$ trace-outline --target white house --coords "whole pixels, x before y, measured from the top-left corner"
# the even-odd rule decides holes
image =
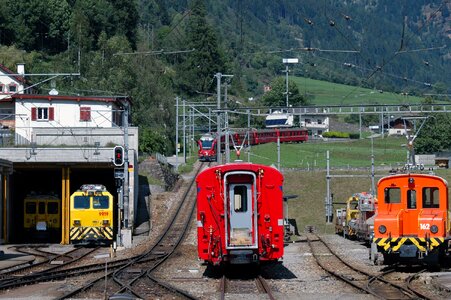
[[[4,66],[5,65],[0,64],[0,99],[8,97],[12,94],[20,93],[24,93],[24,87],[26,82],[24,78],[17,74],[24,74],[24,64],[17,64],[17,73],[15,73]]]
[[[302,114],[300,117],[300,126],[308,129],[309,133],[312,137],[320,137],[324,132],[328,132],[329,130],[329,118],[327,115],[313,114]]]
[[[15,130],[15,136],[16,144],[27,144],[33,141],[33,132],[40,128],[41,132],[45,128],[51,129],[84,128],[110,128],[122,125],[121,112],[126,101],[128,105],[131,99],[124,97],[99,97],[75,96],[24,94],[16,94],[8,98],[0,100],[0,109],[6,106],[13,107],[15,117],[14,123],[8,122],[8,126]]]
[[[10,100],[11,95],[16,94],[23,94],[26,83],[25,78],[18,75],[19,74],[24,74],[24,64],[17,64],[17,73],[15,73],[4,66],[5,65],[0,64],[0,116],[1,124],[0,128],[9,128],[13,126],[15,122],[14,117],[14,103]],[[29,93],[34,92],[30,89],[26,91]]]

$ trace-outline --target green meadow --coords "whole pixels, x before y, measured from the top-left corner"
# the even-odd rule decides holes
[[[405,145],[407,139],[403,136],[369,139],[371,138],[352,140],[339,140],[331,142],[323,141],[318,142],[310,141],[305,143],[281,144],[279,151],[276,143],[270,143],[252,147],[241,152],[241,159],[248,162],[248,156],[251,162],[261,164],[278,166],[280,157],[280,168],[325,169],[327,164],[327,151],[329,151],[329,164],[331,168],[354,168],[371,167],[371,158],[374,157],[374,165],[384,167],[392,167],[396,168],[405,164],[407,157],[407,151]],[[236,157],[233,151],[230,157],[233,161]]]
[[[312,97],[311,104],[318,105],[354,105],[369,104],[373,105],[380,104],[411,104],[420,103],[424,98],[407,95],[403,95],[390,92],[340,84],[300,77],[290,77],[289,79],[297,84],[298,87],[301,94]]]

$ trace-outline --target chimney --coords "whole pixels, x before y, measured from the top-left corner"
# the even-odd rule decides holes
[[[17,66],[17,73],[20,74],[25,74],[25,64],[23,63],[18,63]]]

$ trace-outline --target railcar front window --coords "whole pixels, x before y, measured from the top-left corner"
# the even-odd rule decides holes
[[[234,189],[234,211],[237,212],[247,212],[248,209],[247,204],[247,190],[246,186],[235,186]]]
[[[202,148],[205,149],[211,149],[212,147],[212,141],[209,141],[206,140],[202,141]]]
[[[74,208],[77,209],[86,209],[90,208],[90,200],[89,196],[75,196],[74,199]]]
[[[390,203],[401,203],[401,195],[400,188],[386,188],[385,191],[384,199],[385,203],[389,204]]]
[[[36,212],[36,203],[34,202],[30,202],[26,203],[26,213],[29,214],[35,214]]]
[[[109,200],[108,196],[94,196],[93,199],[93,208],[96,209],[105,209],[109,208]]]
[[[407,208],[410,209],[416,209],[416,202],[417,204],[416,195],[416,191],[414,190],[408,190],[407,195]]]
[[[58,203],[54,202],[49,202],[48,204],[47,211],[48,209],[48,214],[58,214]]]
[[[427,188],[423,188],[422,194],[423,198],[423,208],[439,208],[439,200],[440,198],[439,193],[439,189],[436,187],[425,187]]]

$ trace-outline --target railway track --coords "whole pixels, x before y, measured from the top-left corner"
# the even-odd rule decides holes
[[[16,251],[25,254],[39,256],[41,261],[34,262],[1,270],[0,277],[0,290],[9,289],[20,286],[36,283],[41,281],[57,270],[65,268],[81,261],[98,250],[100,247],[93,248],[79,247],[64,253],[55,253],[39,249],[45,246],[43,245],[29,245],[25,246],[13,246],[17,247]]]
[[[174,252],[182,241],[189,228],[190,222],[194,212],[195,206],[195,188],[194,184],[196,176],[205,164],[201,164],[196,173],[193,177],[178,206],[173,216],[168,216],[168,222],[160,237],[157,240],[154,245],[141,254],[131,258],[117,266],[111,266],[107,264],[103,269],[105,273],[100,275],[95,279],[68,293],[57,299],[80,298],[91,298],[120,297],[129,296],[144,299],[148,299],[157,297],[162,298],[169,297],[172,299],[197,299],[184,291],[176,288],[153,276],[153,272],[159,268]]]
[[[319,266],[327,272],[342,281],[365,293],[370,294],[378,298],[385,299],[434,299],[418,290],[409,288],[408,280],[403,285],[395,283],[390,280],[386,279],[386,275],[396,272],[396,266],[378,274],[372,274],[364,270],[345,261],[326,244],[318,235],[312,234],[307,234],[307,240],[313,255]],[[413,278],[423,271],[422,270],[408,278]]]
[[[252,295],[259,294],[266,294],[267,298],[271,300],[275,300],[276,299],[273,294],[271,289],[267,281],[260,275],[250,279],[245,280],[243,279],[233,279],[227,278],[227,276],[223,275],[220,282],[220,286],[219,291],[221,300],[226,300],[226,293],[235,294],[239,294],[244,296],[246,294]]]

